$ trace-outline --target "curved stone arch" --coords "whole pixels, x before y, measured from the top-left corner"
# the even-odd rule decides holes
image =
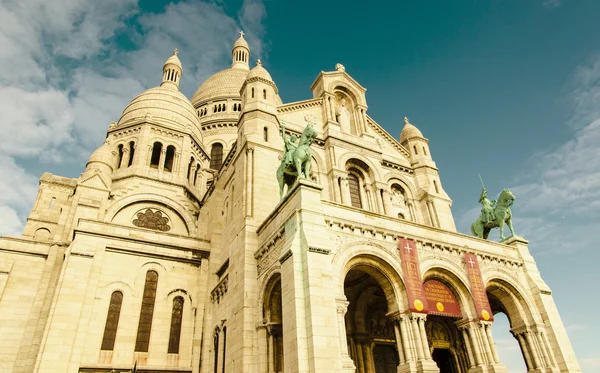
[[[363,94],[350,84],[346,81],[341,79],[337,79],[330,82],[325,90],[325,91],[332,92],[341,91],[349,96],[354,102],[354,104],[366,104],[363,99]]]
[[[500,272],[496,272],[486,280],[484,280],[486,292],[491,294],[502,304],[503,310],[509,320],[511,328],[518,328],[525,325],[532,325],[536,324],[536,316],[529,304],[536,304],[526,296],[527,293],[520,289],[518,285]],[[540,324],[544,323],[540,320]]]
[[[183,289],[178,288],[172,290],[168,292],[164,299],[167,301],[174,299],[177,296],[181,296],[185,299],[189,300],[189,302],[190,306],[195,307],[195,305],[191,296],[187,291]]]
[[[157,288],[156,299],[164,299],[167,293],[165,289],[169,283],[169,279],[168,272],[165,267],[161,264],[155,261],[147,261],[138,268],[134,281],[134,291],[139,294],[143,294],[146,278],[146,273],[151,270],[157,271],[158,275],[158,279]]]
[[[477,318],[477,312],[468,285],[468,281],[464,273],[464,269],[457,266],[452,266],[445,262],[441,262],[436,258],[429,258],[421,262],[421,266],[423,283],[429,280],[437,280],[445,284],[453,292],[457,299],[464,319],[468,320]]]
[[[344,282],[346,275],[350,270],[355,268],[361,270],[375,278],[383,290],[388,302],[388,312],[398,311],[403,312],[408,310],[408,304],[405,287],[401,274],[403,273],[398,258],[392,255],[386,250],[382,250],[383,246],[368,245],[362,242],[358,242],[351,245],[344,249],[339,249],[334,257],[332,261],[333,273],[333,280],[337,288],[337,293],[344,297]]]
[[[262,310],[265,293],[267,286],[274,276],[281,275],[281,268],[280,264],[275,264],[270,267],[262,276],[262,280],[259,287],[258,296],[256,300],[256,304],[257,314],[258,320],[262,320]]]
[[[225,149],[229,149],[230,145],[224,137],[211,136],[211,137],[210,141],[206,144],[206,146],[210,153],[211,146],[216,143],[220,143],[223,147],[224,155],[223,153],[223,157],[224,159],[226,155],[225,153]]]
[[[173,140],[166,137],[162,137],[155,135],[149,139],[149,143],[150,147],[154,147],[154,143],[158,142],[162,144],[163,148],[166,151],[167,146],[172,146],[174,147],[176,152],[178,151],[178,148],[181,148],[181,144],[174,141]]]
[[[279,281],[281,289],[281,283],[282,279],[280,271],[274,271],[270,273],[270,274],[264,286],[261,290],[260,304],[259,309],[259,320],[269,322],[273,322],[271,315],[271,306],[273,298],[273,291],[276,285]],[[276,320],[280,323],[282,323],[282,320]],[[280,298],[283,295],[279,294]],[[282,308],[280,311],[282,314]]]
[[[381,181],[381,176],[378,168],[373,163],[369,158],[359,153],[353,152],[347,152],[343,154],[338,158],[338,162],[337,164],[345,168],[348,161],[352,159],[357,159],[363,162],[368,166],[370,171],[371,171],[373,180],[371,180],[371,183],[377,181]]]
[[[327,188],[328,183],[326,171],[325,163],[323,159],[317,152],[313,151],[311,152],[313,164],[316,164],[316,167],[315,167],[311,165],[311,169],[312,171],[316,170],[319,176],[317,180],[320,184],[324,186],[324,190],[326,186]]]
[[[102,287],[100,287],[98,292],[97,297],[101,299],[101,300],[110,299],[110,297],[114,291],[121,291],[124,297],[135,297],[139,294],[127,283],[122,281],[114,281],[109,283]]]
[[[416,199],[417,197],[416,187],[414,184],[414,180],[399,172],[392,171],[386,174],[383,179],[388,186],[391,186],[396,181],[404,188],[408,195],[407,197],[411,199]]]
[[[160,204],[168,208],[177,214],[185,223],[189,235],[194,236],[196,232],[196,226],[193,218],[186,208],[176,201],[162,195],[150,193],[145,193],[143,194],[139,194],[127,196],[115,203],[107,209],[105,216],[105,222],[111,222],[118,213],[125,208],[133,204],[146,202]]]

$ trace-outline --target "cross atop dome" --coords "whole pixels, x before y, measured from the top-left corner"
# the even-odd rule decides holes
[[[260,59],[258,59],[256,63],[257,66],[262,66],[262,63]]]
[[[239,31],[238,33],[240,34],[240,38],[243,38],[245,34],[243,31]]]
[[[175,48],[173,54],[175,56],[179,55],[178,54],[178,50],[179,49]]]

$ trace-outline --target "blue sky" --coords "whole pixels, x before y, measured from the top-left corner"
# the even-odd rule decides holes
[[[38,179],[44,171],[77,178],[91,152],[101,144],[110,122],[117,121],[122,110],[135,95],[160,83],[162,63],[178,47],[184,68],[181,89],[189,98],[205,78],[229,65],[231,46],[241,28],[245,31],[252,49],[252,61],[260,57],[276,82],[285,103],[310,98],[309,86],[321,70],[332,70],[337,62],[343,63],[347,71],[367,89],[368,114],[395,136],[399,136],[405,115],[427,136],[445,189],[454,202],[453,210],[459,231],[467,233],[470,222],[477,217],[480,186],[476,173],[481,172],[491,196],[508,186],[517,197],[514,208],[516,232],[527,239],[543,276],[551,288],[584,372],[600,372],[600,326],[594,322],[600,303],[597,296],[600,224],[600,35],[596,28],[600,2],[592,0],[507,0],[326,2],[307,0],[300,2],[278,0],[200,1],[103,0],[25,1],[5,0],[0,5],[0,130],[0,234],[19,234],[37,193]],[[510,337],[506,320],[500,318],[493,331],[510,373],[524,371],[516,343]]]

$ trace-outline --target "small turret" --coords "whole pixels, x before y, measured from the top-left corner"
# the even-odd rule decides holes
[[[258,59],[256,66],[249,72],[241,89],[242,101],[242,110],[246,112],[258,109],[264,111],[271,113],[276,114],[276,97],[278,90],[269,72],[262,66],[262,62]]]
[[[173,55],[167,59],[163,67],[163,78],[162,82],[160,86],[164,88],[179,90],[179,83],[181,78],[182,72],[182,66],[180,61],[178,57],[178,49],[175,49]]]
[[[110,186],[113,171],[115,167],[115,156],[112,151],[108,138],[102,146],[101,146],[92,153],[86,165],[86,169],[82,175],[81,180],[87,179],[96,174],[98,174],[104,181],[107,186]]]
[[[404,127],[400,135],[400,143],[409,151],[411,155],[411,159],[414,163],[424,159],[431,159],[428,144],[428,140],[426,139],[418,128],[409,122],[408,118],[404,117]]]
[[[237,69],[249,70],[249,64],[250,52],[248,44],[244,38],[244,31],[239,31],[240,36],[234,44],[232,51],[232,68]]]

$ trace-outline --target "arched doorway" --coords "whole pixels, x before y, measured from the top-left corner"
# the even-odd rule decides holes
[[[552,368],[557,366],[555,357],[553,352],[547,335],[542,323],[536,323],[528,307],[527,303],[518,290],[507,282],[499,279],[495,279],[488,282],[486,289],[491,309],[494,315],[501,313],[505,315],[508,320],[510,332],[516,340],[521,351],[522,358],[527,370],[534,370]],[[494,332],[498,334],[499,330],[493,328]],[[514,362],[510,365],[515,365]]]
[[[374,268],[355,267],[346,274],[344,282],[344,292],[349,304],[345,319],[349,353],[355,364],[357,373],[375,372],[380,373],[396,373],[399,365],[399,358],[393,322],[386,316],[389,312],[389,303],[391,297],[386,296],[384,289],[378,280],[372,276]],[[387,286],[387,290],[391,291],[390,283],[382,285]]]
[[[281,276],[276,273],[269,281],[265,290],[263,306],[263,319],[266,325],[267,351],[267,372],[283,372],[284,364],[283,341],[282,308],[281,285]]]
[[[424,283],[424,288],[429,310],[425,326],[427,337],[432,359],[435,362],[441,373],[466,373],[469,368],[469,358],[467,349],[462,332],[458,329],[457,324],[463,320],[463,314],[458,299],[456,291],[447,280],[439,277],[429,276]]]

